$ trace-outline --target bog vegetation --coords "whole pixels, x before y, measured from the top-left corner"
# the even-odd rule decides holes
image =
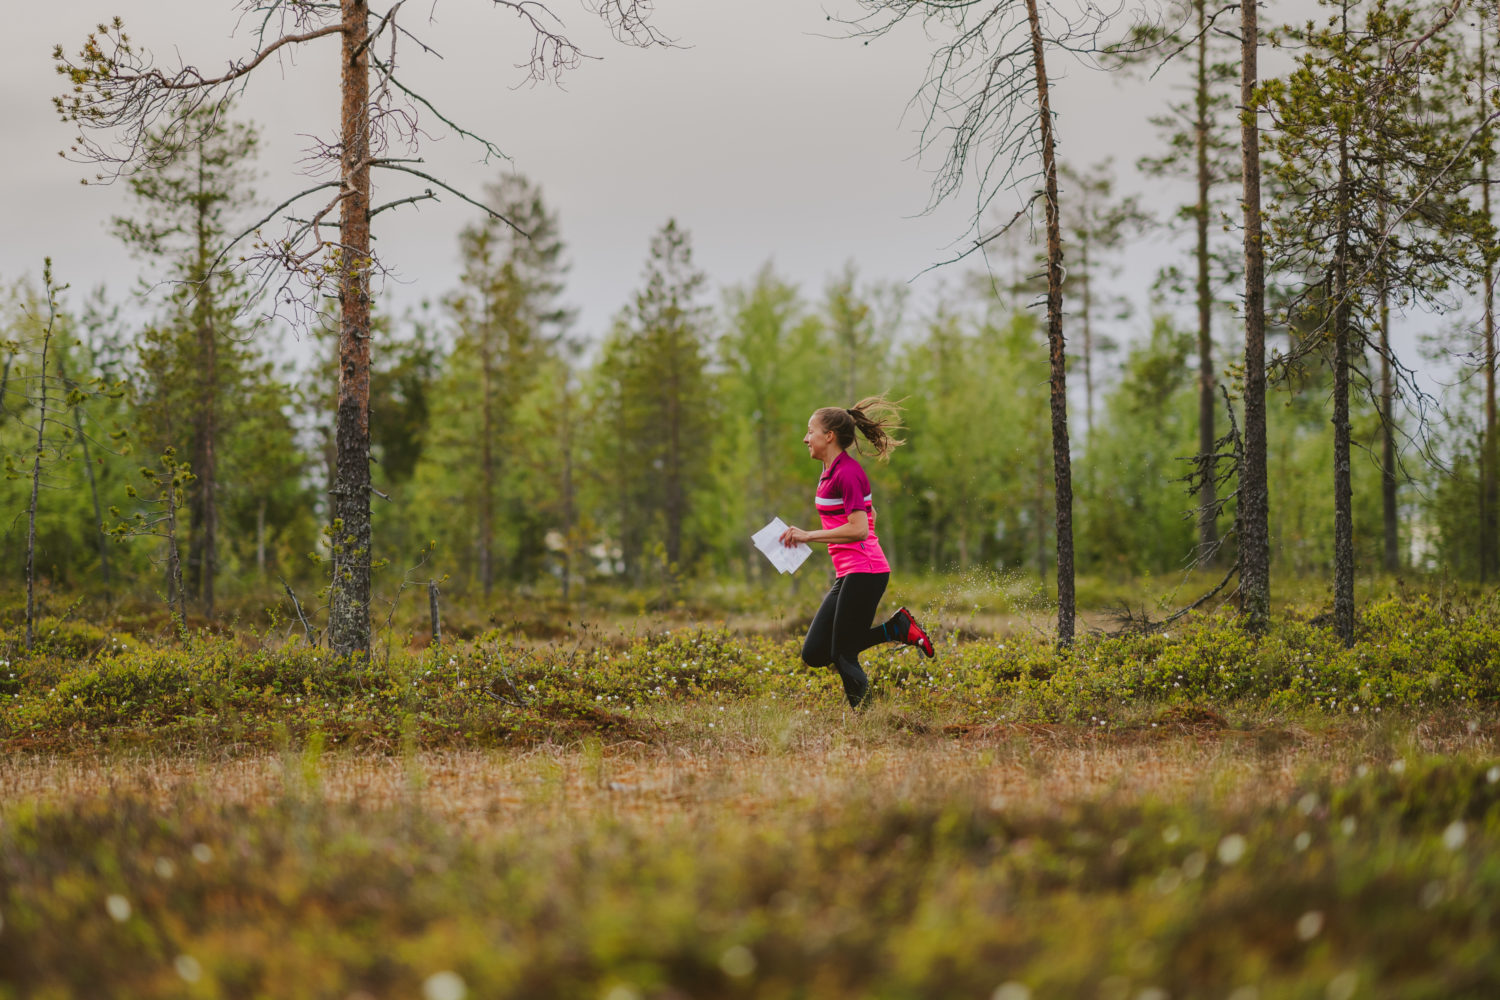
[[[1496,747],[1500,609],[1491,598],[1370,597],[1356,646],[1347,650],[1326,623],[1284,613],[1267,636],[1251,636],[1233,616],[1210,616],[1149,635],[1087,634],[1060,650],[1044,622],[991,636],[944,628],[937,661],[917,661],[913,650],[866,658],[878,695],[868,712],[848,712],[831,673],[802,666],[789,621],[758,635],[681,626],[681,619],[535,639],[524,624],[345,662],[281,628],[160,636],[160,618],[99,625],[49,615],[30,654],[11,632],[0,676],[0,995],[277,996],[891,997],[1324,997],[1485,995],[1500,985],[1492,927],[1500,774]]]
[[[163,294],[69,289],[67,274],[11,284],[0,302],[0,507],[11,515],[0,554],[0,996],[692,997],[1305,998],[1492,996],[1500,992],[1493,928],[1500,826],[1500,603],[1493,285],[1494,10],[1416,2],[1330,2],[1316,24],[1263,27],[1287,72],[1256,76],[1257,6],[1241,6],[1237,55],[1216,12],[1192,0],[1134,26],[1089,24],[1091,68],[1126,73],[1164,58],[1188,89],[1158,119],[1162,153],[1135,166],[1155,184],[1184,183],[1177,219],[1153,219],[1129,196],[1130,166],[1054,163],[1046,63],[1086,45],[1038,6],[859,0],[869,29],[923,15],[946,68],[996,48],[1035,60],[992,65],[1014,100],[988,104],[956,69],[919,92],[938,135],[958,135],[938,196],[958,190],[977,158],[1046,149],[1036,173],[985,174],[1046,219],[1046,254],[1002,218],[973,220],[989,264],[923,303],[851,263],[810,289],[776,273],[708,276],[676,221],[644,235],[641,280],[607,329],[579,330],[568,302],[566,226],[537,181],[509,173],[472,198],[446,185],[370,206],[370,167],[413,173],[410,161],[351,155],[399,135],[417,101],[466,139],[371,42],[412,30],[390,6],[269,2],[253,54],[216,79],[158,62],[114,21],[56,60],[72,89],[57,108],[83,131],[73,152],[113,165],[134,199],[111,229],[146,261]],[[778,579],[746,541],[772,514],[806,523],[814,471],[799,441],[808,413],[880,390],[905,401],[908,444],[874,478],[898,598],[935,631],[937,659],[892,647],[867,653],[875,703],[863,714],[843,710],[833,674],[801,663],[798,643],[825,581],[812,568]],[[334,199],[278,242],[249,183],[260,134],[224,93],[274,49],[336,35],[345,41],[342,138],[317,147],[340,174],[301,193]],[[369,221],[439,191],[468,201],[459,277],[403,313],[370,296]],[[1113,279],[1134,238],[1183,238],[1146,311],[1133,311]],[[500,3],[538,32],[531,73],[547,78],[582,57],[533,4]],[[659,43],[639,2],[589,4],[623,41]],[[304,286],[298,328],[278,311]],[[272,38],[277,10],[304,33]],[[1265,591],[1264,527],[1278,603]]]

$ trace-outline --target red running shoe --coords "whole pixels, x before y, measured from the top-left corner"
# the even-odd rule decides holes
[[[927,658],[935,658],[935,650],[931,640],[912,615],[905,607],[900,607],[890,620],[890,629],[895,635],[896,640],[905,644],[917,646]]]

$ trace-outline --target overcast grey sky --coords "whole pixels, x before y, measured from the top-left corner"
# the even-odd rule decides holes
[[[926,217],[931,166],[913,162],[915,120],[901,120],[933,44],[915,27],[869,44],[835,38],[823,6],[813,0],[658,0],[654,23],[685,47],[640,51],[615,44],[576,0],[557,0],[553,6],[588,53],[603,57],[567,74],[562,87],[518,85],[530,36],[517,21],[481,0],[422,0],[406,9],[409,24],[442,52],[442,62],[403,46],[404,75],[460,123],[495,140],[512,158],[511,164],[480,164],[475,150],[425,119],[434,136],[421,150],[434,172],[476,191],[501,169],[517,169],[538,182],[558,214],[573,265],[567,295],[580,310],[579,332],[596,336],[637,285],[651,234],[671,216],[691,231],[698,261],[716,286],[746,280],[768,259],[812,296],[850,258],[867,278],[906,280],[947,255],[964,231],[971,202],[966,195]],[[59,90],[49,56],[54,43],[75,51],[95,23],[119,13],[135,41],[168,67],[182,60],[212,71],[250,48],[248,27],[237,32],[233,0],[69,0],[32,7],[0,36],[0,115],[7,146],[0,187],[0,281],[39,274],[42,255],[52,255],[59,277],[82,289],[104,281],[117,297],[132,286],[141,269],[107,233],[107,220],[128,208],[123,187],[81,187],[89,169],[57,157],[72,135],[56,118],[48,99]],[[260,192],[269,205],[298,189],[297,162],[312,135],[330,135],[336,126],[335,37],[310,43],[293,62],[259,69],[240,111],[263,129]],[[1151,145],[1147,116],[1157,112],[1166,89],[1059,61],[1052,66],[1062,155],[1079,164],[1114,155],[1125,169]],[[475,216],[451,199],[381,216],[377,246],[401,280],[385,292],[396,306],[452,289],[457,264],[456,233]],[[1140,286],[1166,250],[1158,243],[1135,250],[1124,283]],[[949,270],[917,279],[914,302],[931,302]],[[832,10],[852,11],[850,0],[829,0]]]

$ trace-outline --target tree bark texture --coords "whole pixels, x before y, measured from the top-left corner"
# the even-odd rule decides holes
[[[1269,494],[1266,462],[1267,454],[1264,276],[1258,123],[1255,104],[1258,81],[1258,9],[1256,3],[1241,4],[1241,129],[1243,184],[1245,308],[1245,337],[1244,456],[1240,471],[1238,504],[1241,607],[1251,630],[1262,633],[1270,623],[1270,588]]]
[[[193,434],[190,462],[195,477],[189,502],[188,584],[210,619],[214,613],[214,579],[216,571],[217,512],[215,503],[216,485],[217,390],[218,379],[213,290],[208,270],[213,251],[210,246],[209,204],[202,147],[197,150],[197,179],[195,231],[197,260],[195,267],[197,282],[193,307],[197,382],[193,411]]]
[[[1055,492],[1056,548],[1059,644],[1068,645],[1073,642],[1075,622],[1074,560],[1072,526],[1072,496],[1070,450],[1067,419],[1066,377],[1066,354],[1062,323],[1063,257],[1058,199],[1057,172],[1046,66],[1037,0],[1027,0],[1037,92],[1045,187],[1048,262],[1047,323],[1050,358],[1050,400]]]
[[[1347,259],[1349,239],[1348,229],[1350,208],[1347,137],[1341,133],[1339,143],[1338,213],[1340,219],[1333,278],[1334,308],[1333,320],[1334,354],[1333,420],[1334,426],[1334,617],[1335,631],[1346,648],[1353,645],[1354,619],[1353,581],[1354,577],[1349,407],[1349,343],[1350,309]]]
[[[370,254],[370,128],[368,104],[368,10],[365,0],[341,0],[344,30],[342,36],[342,76],[341,211],[339,377],[336,420],[336,478],[333,492],[333,570],[329,625],[331,646],[337,655],[368,656],[370,638],[371,555],[369,394],[370,386],[370,307],[369,282]]]
[[[1479,573],[1481,583],[1488,582],[1498,569],[1497,522],[1497,460],[1500,456],[1496,438],[1496,351],[1494,297],[1496,279],[1493,248],[1487,246],[1485,256],[1483,332],[1484,384],[1484,415],[1480,460]],[[1481,201],[1484,220],[1492,220],[1491,191],[1493,159],[1493,138],[1487,126],[1481,137],[1480,161],[1481,169]],[[1487,50],[1484,23],[1481,18],[1479,36],[1479,93],[1487,93]]]
[[[1209,269],[1209,202],[1210,180],[1208,156],[1209,122],[1209,99],[1207,73],[1208,33],[1206,23],[1205,0],[1197,0],[1198,33],[1196,60],[1196,119],[1195,126],[1197,201],[1195,216],[1196,238],[1196,291],[1198,318],[1198,422],[1200,459],[1213,454],[1215,449],[1215,373],[1213,363],[1211,330],[1212,298]],[[1199,492],[1198,534],[1200,556],[1215,551],[1218,540],[1215,512],[1216,488],[1213,476],[1209,474],[1203,477]]]
[[[1389,290],[1383,279],[1380,290],[1381,397],[1382,493],[1383,527],[1383,566],[1388,573],[1397,573],[1400,568],[1394,414],[1394,385],[1391,364],[1389,300]]]

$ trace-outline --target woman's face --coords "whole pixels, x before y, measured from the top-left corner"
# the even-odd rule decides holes
[[[837,452],[836,437],[833,432],[824,430],[814,417],[809,419],[806,435],[803,440],[809,451],[810,457],[825,463],[835,456]]]

